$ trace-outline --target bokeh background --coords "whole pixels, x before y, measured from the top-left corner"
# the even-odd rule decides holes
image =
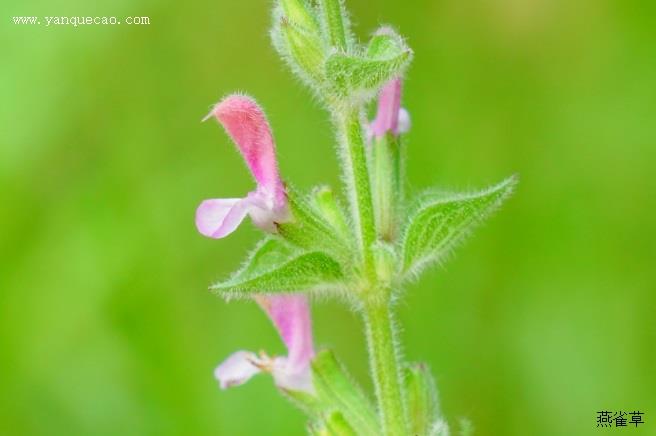
[[[304,416],[280,398],[265,375],[235,390],[220,392],[211,374],[216,364],[235,349],[284,351],[275,331],[254,303],[226,303],[206,291],[208,284],[232,271],[259,236],[250,224],[221,242],[201,237],[194,228],[194,209],[203,198],[242,195],[254,185],[239,157],[217,123],[198,122],[218,98],[234,90],[246,91],[262,102],[273,126],[285,178],[304,188],[339,181],[332,138],[326,114],[278,60],[268,39],[270,1],[24,1],[1,3],[0,122],[0,433],[8,435],[303,435]],[[611,429],[624,434],[656,434],[656,201],[656,74],[654,2],[595,0],[381,1],[347,0],[362,39],[382,23],[393,23],[407,37],[417,56],[408,76],[404,102],[414,122],[407,141],[412,191],[431,186],[468,189],[485,186],[516,172],[522,177],[515,197],[446,264],[410,286],[399,314],[407,359],[428,361],[437,378],[447,419],[470,418],[480,435],[595,435],[597,410],[643,410],[646,423],[640,428]],[[316,343],[335,349],[359,381],[370,390],[360,321],[340,304],[323,301],[313,305]],[[150,16],[150,26],[17,26],[9,20],[12,15]]]

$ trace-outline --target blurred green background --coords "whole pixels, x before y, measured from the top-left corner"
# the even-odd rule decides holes
[[[264,106],[274,129],[284,178],[302,187],[339,182],[328,117],[277,58],[268,39],[270,1],[130,1],[3,1],[0,40],[3,60],[0,69],[0,435],[303,435],[305,417],[278,396],[264,375],[239,388],[221,393],[212,377],[213,368],[233,350],[284,350],[268,320],[253,303],[225,303],[205,290],[209,283],[234,269],[259,236],[250,224],[221,242],[201,237],[194,228],[194,209],[203,198],[243,195],[254,186],[238,154],[216,123],[199,123],[213,102],[233,90],[247,91]],[[642,410],[646,421],[642,428],[611,429],[623,434],[656,434],[656,267],[656,147],[656,9],[654,2],[597,0],[347,1],[362,39],[382,23],[393,23],[407,37],[417,56],[407,78],[404,100],[414,123],[408,138],[409,176],[413,192],[432,185],[466,189],[485,186],[516,172],[522,177],[519,189],[505,207],[442,267],[410,287],[400,309],[405,356],[428,362],[438,379],[445,415],[453,422],[468,416],[480,435],[595,435],[597,410]],[[368,389],[366,358],[359,320],[338,303],[319,301],[313,305],[316,343],[333,347]],[[22,26],[10,24],[12,15],[150,16],[150,26]]]

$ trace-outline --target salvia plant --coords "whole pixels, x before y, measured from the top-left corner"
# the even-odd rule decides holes
[[[239,298],[256,301],[271,319],[286,346],[288,355],[272,357],[262,353],[237,351],[220,364],[214,373],[222,389],[242,384],[256,374],[269,372],[280,392],[309,416],[308,432],[313,435],[449,435],[449,426],[440,411],[434,380],[425,364],[406,362],[401,354],[394,311],[406,283],[415,279],[426,268],[439,262],[511,193],[516,182],[513,176],[494,186],[478,192],[454,193],[432,190],[414,199],[406,198],[404,166],[404,135],[410,127],[409,113],[400,106],[403,77],[414,55],[404,39],[393,28],[385,26],[375,31],[365,45],[354,37],[342,0],[277,0],[274,7],[271,37],[278,53],[330,114],[335,134],[347,208],[343,207],[329,187],[319,187],[305,194],[284,182],[278,168],[273,135],[263,111],[253,99],[244,95],[229,95],[213,107],[207,118],[215,117],[239,149],[257,186],[243,197],[203,200],[196,213],[196,227],[205,236],[220,239],[232,233],[247,216],[266,234],[249,255],[241,268],[227,279],[210,286],[213,291],[227,299]],[[314,349],[308,299],[319,294],[342,300],[363,318],[375,401],[354,382],[332,351]],[[377,98],[377,114],[371,122],[365,120],[368,107]],[[468,432],[468,426],[461,426],[461,432]]]

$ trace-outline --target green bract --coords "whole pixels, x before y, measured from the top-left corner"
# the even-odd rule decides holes
[[[376,58],[338,53],[331,55],[326,61],[325,74],[330,83],[331,89],[335,96],[339,98],[345,98],[351,96],[359,97],[363,95],[374,95],[378,88],[391,79],[402,74],[412,58],[412,52],[408,50],[403,50],[384,57]]]
[[[510,177],[499,184],[480,192],[468,194],[439,194],[423,201],[417,211],[409,218],[403,239],[402,273],[418,273],[424,266],[440,260],[450,252],[452,248],[471,232],[476,225],[480,223],[504,201],[512,192],[517,182],[517,177]]]
[[[276,239],[266,239],[257,246],[241,269],[227,280],[212,285],[210,289],[227,297],[246,297],[255,294],[285,293],[316,290],[337,289],[343,286],[344,276],[340,264],[327,254],[319,251],[305,252],[295,248],[284,242]]]

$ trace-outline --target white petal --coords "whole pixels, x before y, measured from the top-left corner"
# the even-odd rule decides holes
[[[310,367],[308,364],[302,371],[291,371],[286,358],[282,357],[275,358],[272,373],[276,386],[286,390],[307,392],[313,394],[314,392]]]
[[[196,211],[196,226],[200,233],[206,236],[214,238],[221,238],[228,235],[236,229],[243,220],[248,211],[249,203],[246,199],[212,199],[203,201]]]
[[[254,353],[241,350],[232,354],[217,367],[214,372],[214,376],[219,382],[221,389],[226,389],[233,386],[237,386],[243,384],[256,374],[261,370],[251,362],[257,359]]]
[[[255,225],[264,231],[272,233],[276,231],[275,222],[284,222],[287,218],[286,207],[280,209],[276,209],[275,204],[275,199],[269,191],[257,188],[259,189],[250,193],[244,201],[248,206],[248,213]]]
[[[409,112],[404,108],[400,108],[398,116],[398,124],[397,129],[398,133],[405,133],[409,131],[411,126],[411,122]]]

